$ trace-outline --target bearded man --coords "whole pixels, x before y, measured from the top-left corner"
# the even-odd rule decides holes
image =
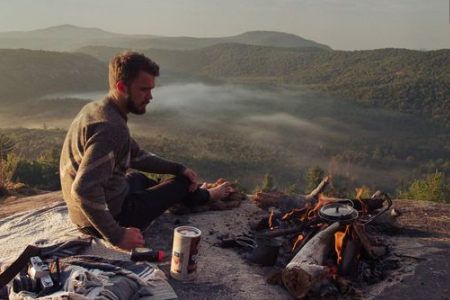
[[[87,104],[79,113],[70,126],[62,150],[60,165],[60,175],[63,194],[67,204],[70,218],[82,232],[101,238],[122,249],[127,250],[145,245],[140,229],[149,224],[175,203],[182,202],[188,205],[196,205],[205,203],[210,199],[220,199],[229,195],[231,187],[228,182],[211,189],[197,185],[197,174],[192,170],[179,163],[164,159],[144,150],[131,138],[126,118],[129,113],[140,115],[146,113],[146,107],[151,101],[156,78],[159,74],[159,66],[149,58],[136,52],[123,52],[112,58],[109,64],[109,93],[103,99]],[[171,179],[158,183],[135,171],[130,173],[130,169],[151,173],[176,175]]]

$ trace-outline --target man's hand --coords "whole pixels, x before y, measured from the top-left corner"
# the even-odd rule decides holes
[[[186,177],[192,182],[190,186],[189,187],[189,192],[194,192],[197,188],[198,187],[197,180],[197,174],[192,170],[188,168],[186,168],[183,172],[182,174]]]
[[[144,245],[144,239],[139,229],[137,228],[129,227],[131,228],[126,228],[125,234],[120,242],[117,246],[118,247],[124,250],[130,251],[132,249],[138,247],[143,247]]]

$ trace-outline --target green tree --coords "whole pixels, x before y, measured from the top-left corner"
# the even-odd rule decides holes
[[[5,135],[0,133],[0,196],[8,194],[8,185],[12,182],[12,178],[17,166],[17,161],[12,153],[11,153],[13,149],[15,144],[9,137]]]
[[[5,135],[0,133],[0,157],[4,160],[6,159],[8,154],[12,151],[15,145],[15,144],[11,139],[11,138]]]
[[[450,202],[450,188],[448,184],[446,184],[445,177],[444,173],[437,171],[433,174],[428,175],[426,179],[422,180],[417,180],[412,183],[409,187],[407,191],[398,191],[398,197],[416,200],[422,200],[440,202]]]
[[[41,173],[41,183],[36,187],[40,188],[52,190],[56,190],[60,189],[59,167],[60,153],[59,148],[55,147],[50,147],[52,148],[46,150],[35,162],[40,165]]]
[[[6,195],[9,193],[8,191],[11,187],[13,180],[15,174],[20,160],[19,157],[11,153],[7,155],[6,159],[0,159],[0,196]]]
[[[274,185],[274,181],[272,177],[269,173],[266,173],[263,178],[261,185],[261,187],[258,186],[255,190],[256,191],[271,192],[275,192],[277,191],[277,187]]]
[[[305,175],[306,187],[306,191],[304,192],[308,193],[312,192],[322,180],[324,176],[324,172],[320,167],[316,166],[312,166],[306,171]]]
[[[43,153],[40,157],[34,160],[28,159],[24,159],[20,160],[17,167],[17,171],[15,175],[15,181],[19,181],[29,186],[46,190],[56,190],[60,189],[59,168],[59,152],[54,149],[50,148]]]
[[[295,183],[291,185],[286,189],[286,193],[291,194],[300,194],[301,192],[301,188],[299,184]]]

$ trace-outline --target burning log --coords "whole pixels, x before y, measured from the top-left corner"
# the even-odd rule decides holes
[[[272,207],[280,208],[283,211],[289,211],[295,208],[302,208],[306,206],[313,206],[316,202],[314,198],[310,198],[309,195],[289,195],[281,193],[276,193],[258,192],[251,200],[259,207],[266,210]]]
[[[305,296],[308,291],[312,288],[314,284],[321,280],[325,276],[329,274],[329,268],[323,265],[328,257],[329,252],[333,247],[330,246],[334,239],[334,233],[338,230],[340,225],[336,222],[326,228],[317,234],[307,243],[303,247],[285,268],[282,275],[284,285],[291,294],[298,299],[300,299]]]
[[[341,260],[338,266],[338,272],[340,275],[347,276],[357,271],[358,263],[358,254],[361,248],[361,243],[359,239],[347,239],[345,243],[344,251],[341,255]]]
[[[387,251],[386,247],[380,246],[373,246],[369,238],[365,232],[364,227],[360,225],[355,224],[353,227],[355,233],[358,237],[361,242],[364,249],[367,254],[373,259],[375,259],[381,256],[387,255]]]
[[[307,197],[309,200],[316,199],[316,202],[320,194],[325,190],[328,185],[330,181],[328,176],[327,176],[323,178],[323,179],[319,184]]]
[[[275,237],[284,236],[292,234],[296,234],[302,232],[303,230],[307,224],[305,223],[303,224],[292,228],[284,229],[276,229],[266,232],[257,234],[258,237],[267,237],[265,238],[271,237]]]
[[[258,192],[251,200],[259,207],[263,209],[267,209],[271,207],[275,207],[279,208],[284,211],[288,211],[297,208],[302,208],[306,206],[313,206],[318,201],[319,195],[328,187],[329,179],[327,175],[322,181],[310,194],[306,195],[288,195],[281,193]]]
[[[285,236],[302,232],[303,230],[307,228],[324,222],[324,221],[320,219],[316,219],[311,221],[303,223],[302,224],[295,227],[284,229],[276,229],[261,233],[256,234],[259,237],[274,237]]]
[[[319,230],[320,232],[320,227],[312,227],[310,231],[304,236],[300,243],[299,243],[293,247],[293,254],[291,258],[292,261],[292,259],[309,241]]]

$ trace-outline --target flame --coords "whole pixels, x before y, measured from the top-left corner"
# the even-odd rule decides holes
[[[367,206],[362,199],[363,188],[356,188],[356,200],[360,203],[361,207],[361,212],[362,214],[366,214],[368,212],[368,208]]]
[[[294,251],[298,244],[299,243],[304,239],[304,236],[300,234],[297,238],[293,245],[292,250],[291,248],[291,252],[295,252]]]
[[[273,221],[274,211],[272,210],[269,217],[268,224],[268,225],[271,230],[273,229]]]
[[[307,213],[310,206],[307,202],[303,208],[296,208],[289,212],[284,215],[281,219],[281,221],[286,221],[291,220],[294,216],[294,218],[298,218],[300,221],[304,221],[303,220],[307,214]]]
[[[311,218],[316,217],[319,211],[323,206],[332,202],[334,201],[326,197],[322,194],[320,194],[319,199],[317,203],[313,209],[308,213],[308,217]]]
[[[363,189],[361,188],[356,188],[356,197],[359,201],[360,200],[363,192]]]
[[[347,225],[345,231],[343,232],[339,231],[335,233],[335,248],[337,255],[337,264],[339,265],[342,261],[342,253],[343,249],[345,246],[346,237],[349,238],[351,238],[350,229],[351,228],[350,225]]]

